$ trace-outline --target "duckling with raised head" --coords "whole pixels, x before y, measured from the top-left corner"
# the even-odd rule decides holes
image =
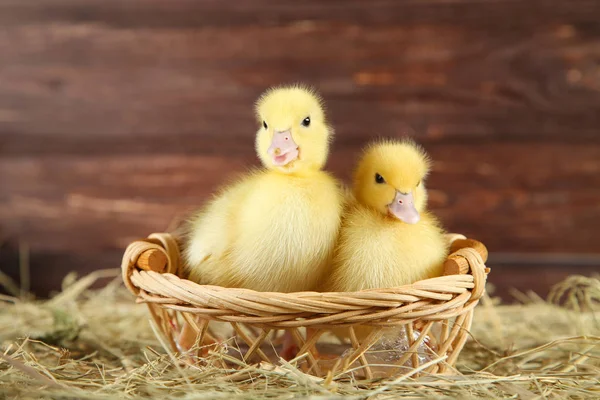
[[[184,255],[188,279],[204,284],[246,288],[261,291],[287,292],[313,290],[322,277],[332,254],[338,232],[343,199],[340,186],[334,178],[322,170],[327,158],[332,131],[327,123],[320,99],[314,92],[298,86],[269,89],[257,102],[256,111],[260,126],[256,136],[256,151],[265,168],[246,175],[236,183],[223,189],[219,195],[191,220]]]
[[[316,290],[330,263],[339,229],[344,198],[339,183],[331,176],[322,170],[326,162],[333,131],[327,122],[321,100],[313,90],[298,86],[287,86],[269,90],[258,99],[256,106],[256,116],[260,125],[256,135],[255,148],[264,167],[244,176],[235,183],[226,187],[209,203],[189,221],[183,255],[188,279],[204,284],[244,288],[260,291],[288,292]]]

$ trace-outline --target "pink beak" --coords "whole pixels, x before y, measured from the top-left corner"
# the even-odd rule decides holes
[[[299,155],[298,145],[294,141],[290,130],[285,130],[287,131],[279,132],[275,131],[271,144],[267,151],[269,155],[271,155],[273,162],[276,166],[284,166],[297,159]]]
[[[412,192],[407,194],[396,191],[396,194],[392,203],[388,205],[388,209],[391,214],[400,220],[406,223],[411,224],[415,224],[420,221],[420,216],[414,205],[414,201]]]

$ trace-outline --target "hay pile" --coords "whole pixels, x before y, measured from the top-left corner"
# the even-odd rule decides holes
[[[29,399],[49,398],[108,399],[118,398],[247,399],[263,398],[278,399],[297,397],[324,398],[395,398],[402,396],[413,398],[516,398],[520,399],[557,398],[600,398],[600,278],[572,277],[556,287],[547,302],[532,294],[518,296],[519,305],[502,305],[487,297],[479,307],[472,332],[474,336],[461,355],[456,373],[450,376],[431,376],[414,379],[408,374],[395,380],[374,385],[356,381],[328,382],[304,374],[287,362],[275,368],[264,365],[244,365],[241,370],[229,370],[213,366],[189,366],[177,361],[157,339],[149,322],[146,307],[135,303],[120,281],[118,269],[98,272],[79,280],[69,275],[65,280],[63,291],[48,301],[35,301],[20,295],[0,297],[0,398]],[[88,289],[96,280],[111,279],[102,290]],[[223,357],[216,352],[210,357]]]

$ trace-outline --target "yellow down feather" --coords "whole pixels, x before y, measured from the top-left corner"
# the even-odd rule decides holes
[[[424,180],[429,170],[430,161],[422,149],[410,141],[380,141],[368,147],[362,156],[354,173],[353,188],[354,199],[345,212],[333,262],[333,270],[324,286],[326,291],[357,291],[367,289],[401,286],[443,274],[443,262],[447,254],[447,244],[436,218],[426,210],[427,193],[424,184]],[[407,193],[412,192],[415,200],[415,207],[420,214],[420,221],[415,224],[407,224],[390,215],[387,208],[394,198],[396,190]],[[385,177],[385,183],[376,183],[375,174]],[[369,330],[358,329],[359,336],[364,337]]]
[[[189,221],[184,253],[185,270],[189,279],[199,283],[266,291],[288,292],[314,290],[322,279],[330,262],[339,229],[343,198],[339,183],[322,169],[326,161],[332,132],[326,121],[321,101],[313,91],[299,86],[289,86],[269,90],[257,101],[256,114],[260,127],[256,136],[256,151],[265,167],[244,176],[236,182],[222,189],[220,193]],[[267,151],[275,133],[289,129],[299,151],[298,159],[285,166],[275,165]],[[304,126],[301,121],[310,116],[310,126]]]

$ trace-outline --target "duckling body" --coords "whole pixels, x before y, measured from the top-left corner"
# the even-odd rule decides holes
[[[191,224],[196,234],[191,237],[187,252],[188,265],[195,265],[189,271],[189,279],[200,283],[265,291],[288,292],[314,290],[321,279],[332,254],[339,228],[342,198],[338,183],[324,171],[314,171],[302,174],[285,174],[278,171],[265,170],[251,174],[227,189]]]
[[[356,203],[350,207],[342,225],[338,246],[336,251],[333,270],[327,289],[333,291],[356,291],[368,289],[400,286],[441,275],[443,271],[443,263],[447,254],[445,239],[435,217],[427,212],[421,213],[420,221],[414,225],[397,222],[394,217],[383,215],[377,211]]]

